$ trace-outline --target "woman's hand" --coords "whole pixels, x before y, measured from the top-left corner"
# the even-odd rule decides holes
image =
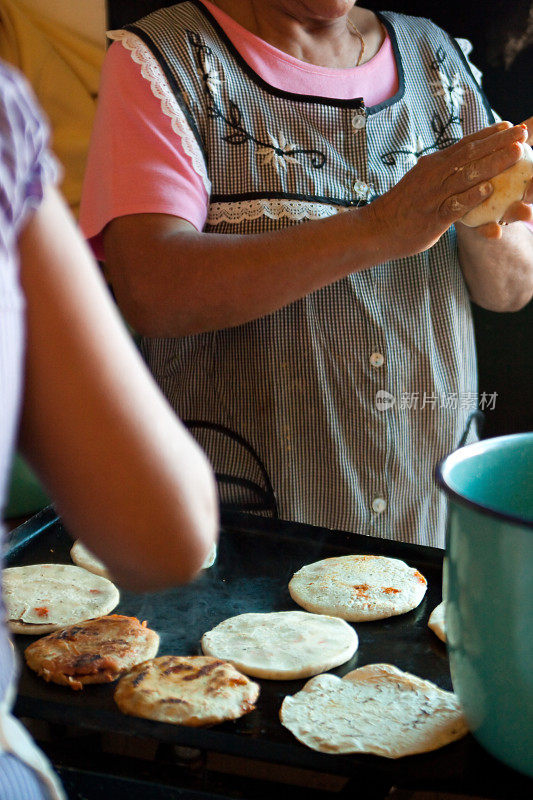
[[[533,180],[531,180],[522,200],[523,201],[515,202],[509,207],[500,224],[493,222],[479,227],[476,231],[488,239],[500,239],[502,236],[502,225],[507,225],[513,222],[520,221],[530,222],[533,221],[533,209],[531,204],[533,204]],[[528,139],[526,140],[529,145],[533,145],[533,117],[529,117],[523,124],[527,126]]]
[[[469,211],[488,197],[492,191],[490,179],[514,164],[522,155],[522,144],[529,136],[527,124],[513,126],[508,122],[499,122],[461,140],[448,148],[420,158],[417,163],[394,187],[371,204],[374,221],[392,246],[394,257],[402,257],[424,251],[436,243],[446,230]],[[529,215],[529,207],[519,202],[510,212],[511,218],[524,218],[523,205]],[[491,224],[483,226],[485,236],[495,235]]]

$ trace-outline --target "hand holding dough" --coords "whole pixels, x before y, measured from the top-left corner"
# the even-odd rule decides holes
[[[523,143],[524,154],[520,160],[489,181],[493,187],[493,191],[489,197],[477,206],[469,211],[461,220],[466,226],[475,227],[492,222],[499,223],[511,205],[523,199],[529,182],[533,179],[533,151],[530,145]]]

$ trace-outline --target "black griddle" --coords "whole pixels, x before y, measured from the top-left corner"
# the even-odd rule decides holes
[[[242,613],[298,609],[286,587],[295,571],[314,560],[351,553],[376,554],[401,558],[424,574],[428,581],[428,592],[419,607],[410,613],[380,621],[354,624],[359,637],[359,649],[351,660],[332,672],[340,677],[356,667],[384,661],[432,681],[445,690],[452,689],[446,649],[426,624],[430,613],[441,600],[443,554],[441,550],[243,514],[227,514],[223,517],[217,562],[187,586],[143,595],[122,591],[120,604],[114,612],[138,617],[161,634],[159,654],[200,655],[200,637],[224,619]],[[431,753],[394,760],[368,755],[333,755],[316,752],[299,743],[279,722],[279,709],[285,696],[299,691],[306,681],[259,681],[261,691],[256,710],[241,719],[207,728],[188,728],[122,715],[113,702],[114,684],[86,687],[80,693],[42,680],[23,664],[15,713],[20,716],[75,726],[87,730],[113,732],[343,776],[356,777],[359,771],[411,787],[452,786],[467,792],[469,784],[480,785],[481,775],[491,788],[516,786],[517,794],[495,793],[486,797],[528,797],[533,783],[488,756],[470,736]],[[68,554],[73,540],[51,506],[16,529],[6,540],[5,566],[55,562],[72,563]],[[23,661],[23,650],[35,637],[15,635],[15,645]]]

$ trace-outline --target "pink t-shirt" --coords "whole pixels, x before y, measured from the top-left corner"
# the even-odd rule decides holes
[[[208,189],[183,146],[181,136],[173,129],[171,117],[162,112],[161,100],[154,95],[149,80],[141,75],[141,66],[133,60],[131,51],[116,41],[108,50],[102,72],[98,106],[89,153],[80,212],[80,224],[98,259],[103,259],[101,235],[105,226],[114,218],[137,213],[166,213],[185,219],[201,231],[205,223],[209,201]],[[393,96],[398,90],[397,71],[391,43],[388,34],[378,52],[368,63],[349,69],[330,69],[303,62],[273,47],[245,29],[208,0],[202,0],[248,65],[269,85],[295,94],[344,99],[363,97],[367,106],[373,106]]]

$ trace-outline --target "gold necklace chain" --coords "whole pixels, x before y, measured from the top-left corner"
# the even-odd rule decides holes
[[[361,48],[360,51],[356,66],[359,66],[361,63],[365,49],[364,39],[361,33],[352,21],[348,17],[346,20],[349,30],[359,39]]]

